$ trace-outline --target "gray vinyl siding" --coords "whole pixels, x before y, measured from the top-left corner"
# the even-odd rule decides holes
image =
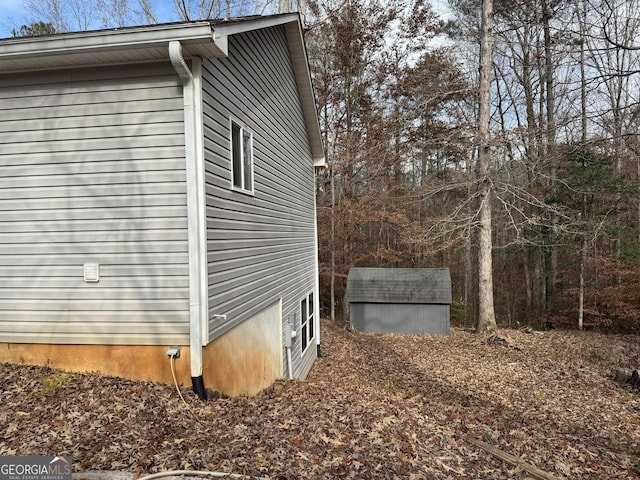
[[[188,265],[182,87],[169,62],[161,64],[53,71],[0,77],[0,340],[6,342],[99,344],[150,344],[189,343]],[[83,263],[100,263],[100,282],[88,283],[83,280]]]
[[[300,301],[314,289],[316,284],[315,255],[315,183],[313,163],[283,27],[277,27],[234,36],[229,39],[229,57],[205,62],[203,66],[208,254],[209,296],[209,341],[281,298],[285,320],[295,314],[299,319]],[[230,123],[232,119],[247,125],[253,134],[254,170],[254,190],[252,194],[233,190],[230,151]],[[311,366],[316,353],[315,341],[302,357],[299,338],[292,347],[292,360],[296,376],[304,376]],[[225,320],[214,315],[227,315]]]
[[[350,321],[352,328],[358,331],[373,333],[427,334],[450,335],[450,306],[446,304],[428,304],[406,303],[387,304],[383,303],[351,303],[349,307],[350,311]]]

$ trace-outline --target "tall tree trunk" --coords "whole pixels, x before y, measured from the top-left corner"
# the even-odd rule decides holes
[[[333,161],[331,161],[330,168],[331,207],[330,220],[330,300],[331,304],[330,313],[330,319],[335,322],[335,307],[336,303],[335,292],[336,262],[336,249],[335,226],[335,215],[336,211],[335,206],[336,199],[335,192],[335,181]]]
[[[529,324],[530,326],[532,317],[531,313],[533,301],[533,291],[532,278],[530,270],[530,259],[531,255],[527,254],[525,257],[524,262],[525,286],[526,292],[526,303],[525,318],[528,326]]]
[[[308,0],[298,0],[298,11],[301,17],[301,21],[303,30],[307,28],[307,24],[306,17],[308,5]]]
[[[640,242],[640,199],[638,200],[637,211],[637,240],[639,244]],[[640,182],[640,156],[636,158],[636,176],[637,174],[636,180]]]
[[[553,80],[554,67],[553,62],[553,54],[551,46],[552,39],[551,38],[550,23],[552,13],[548,4],[548,0],[541,0],[544,36],[545,70],[546,98],[546,132],[547,154],[550,161],[550,175],[552,191],[555,191],[556,185],[557,169],[558,169],[555,145],[556,130],[555,121],[555,100]],[[553,313],[555,301],[555,286],[557,281],[558,259],[558,249],[556,244],[556,240],[558,228],[558,215],[552,212],[551,244],[550,255],[548,263],[547,282],[546,290],[547,294],[546,303],[546,312],[548,316]]]
[[[587,250],[588,246],[587,237],[586,233],[582,236],[581,257],[580,269],[579,288],[579,302],[578,325],[579,330],[583,330],[584,316],[584,302],[585,280],[585,274],[587,259]]]
[[[479,311],[476,333],[483,333],[492,332],[497,329],[494,309],[492,259],[492,220],[491,211],[492,185],[490,179],[490,170],[489,166],[491,154],[490,147],[490,120],[492,69],[493,31],[493,0],[483,0],[482,7],[482,19],[480,43],[479,100],[479,141],[476,171],[479,191],[478,253]]]
[[[585,2],[583,4],[583,16],[578,15],[580,26],[580,59],[581,93],[581,147],[586,149],[587,139],[587,87],[585,65],[585,49],[586,33],[585,24],[587,11]],[[586,231],[582,236],[581,255],[579,281],[579,299],[578,326],[579,330],[583,330],[584,316],[585,271],[586,273],[588,240]],[[583,213],[586,219],[586,197],[583,193]]]
[[[534,268],[534,277],[540,280],[536,284],[536,296],[535,296],[537,305],[539,305],[538,312],[544,312],[545,308],[546,294],[546,287],[547,283],[545,277],[546,268],[545,267],[545,261],[546,253],[541,249],[535,251]]]
[[[291,0],[279,0],[279,13],[289,13],[291,10]]]

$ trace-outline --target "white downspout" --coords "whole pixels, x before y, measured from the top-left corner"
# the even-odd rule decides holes
[[[202,399],[207,399],[203,379],[203,356],[202,347],[206,344],[204,336],[206,329],[208,314],[207,272],[206,251],[206,222],[204,180],[204,155],[202,129],[201,90],[201,58],[192,58],[192,71],[188,67],[182,54],[182,47],[180,41],[170,41],[169,46],[169,56],[172,64],[183,84],[186,177],[187,199],[189,275],[190,362],[191,374],[194,392]]]
[[[320,298],[319,275],[319,261],[318,257],[319,253],[317,220],[317,210],[315,190],[316,180],[316,168],[313,168],[313,183],[314,187],[313,198],[314,226],[314,256],[315,278],[314,312],[315,312],[313,321],[315,322],[314,329],[316,333],[316,353],[317,357],[321,357],[320,318]]]

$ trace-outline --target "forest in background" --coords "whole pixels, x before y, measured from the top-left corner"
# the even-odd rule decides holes
[[[479,199],[483,191],[490,193],[495,313],[498,326],[546,328],[552,325],[640,333],[640,141],[637,130],[640,124],[640,0],[494,0],[490,135],[485,150],[488,164],[480,171],[478,157],[481,145],[478,129],[481,0],[433,0],[297,0],[173,0],[176,21],[297,10],[303,13],[308,51],[328,165],[317,173],[317,192],[321,303],[323,316],[345,319],[345,284],[350,267],[449,267],[453,286],[452,324],[474,326],[478,318],[478,255]],[[159,22],[151,0],[25,0],[34,21],[14,30],[14,37]]]
[[[489,172],[482,180],[491,186],[493,226],[493,276],[496,319],[499,326],[542,328],[552,326],[599,328],[608,331],[640,332],[640,199],[637,186],[640,175],[639,106],[640,42],[640,2],[616,0],[495,0],[490,159]],[[318,174],[318,201],[322,315],[344,318],[346,278],[350,267],[450,267],[453,287],[452,324],[475,326],[478,310],[477,247],[478,202],[477,151],[479,24],[481,0],[450,0],[451,14],[442,19],[428,1],[387,2],[376,0],[310,2],[308,48],[329,166]]]

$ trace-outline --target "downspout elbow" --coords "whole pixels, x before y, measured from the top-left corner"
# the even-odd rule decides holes
[[[182,44],[178,41],[171,41],[169,44],[169,56],[173,67],[178,75],[185,84],[193,80],[193,75],[188,66],[182,54]]]

